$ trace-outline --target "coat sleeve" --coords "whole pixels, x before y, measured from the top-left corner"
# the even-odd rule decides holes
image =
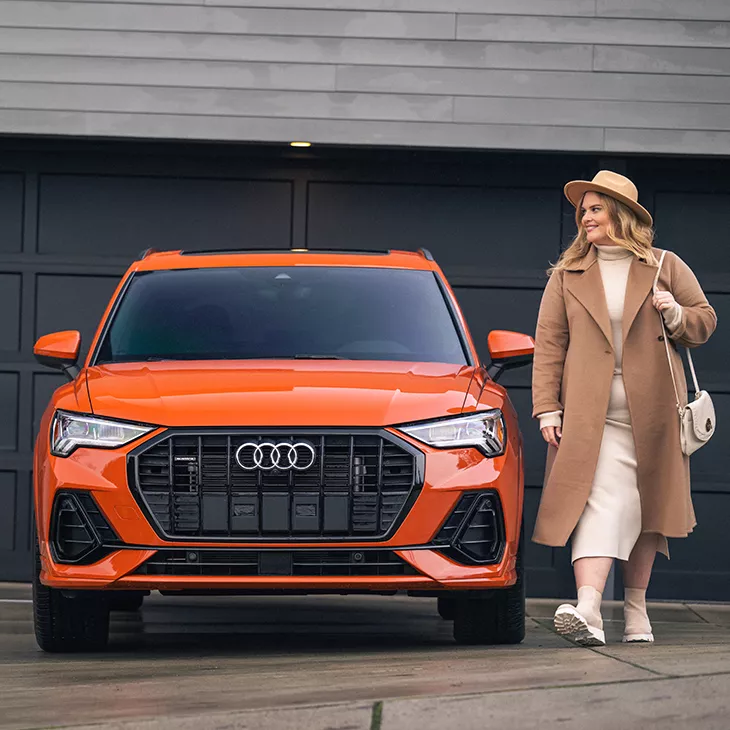
[[[532,379],[533,417],[549,412],[562,411],[563,407],[560,397],[564,366],[569,340],[569,331],[563,291],[563,272],[556,272],[551,275],[543,295],[540,306],[537,325]]]
[[[715,311],[709,303],[696,277],[688,265],[677,256],[673,255],[671,286],[672,293],[675,299],[682,307],[682,318],[677,328],[670,333],[670,338],[679,344],[688,347],[694,347],[704,344],[716,329],[717,317]]]

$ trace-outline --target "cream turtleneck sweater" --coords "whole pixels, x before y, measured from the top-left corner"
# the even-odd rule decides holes
[[[603,246],[595,246],[612,330],[612,341],[615,358],[614,375],[622,375],[623,338],[622,325],[625,296],[629,272],[634,254],[620,246]],[[674,308],[662,312],[667,330],[671,333],[680,325],[682,316],[681,306],[677,303]],[[550,426],[560,427],[562,423],[562,411],[555,411],[539,415],[540,429]]]
[[[623,345],[622,330],[622,321],[627,281],[633,257],[631,252],[619,246],[595,246],[612,330],[612,341],[615,359],[614,375],[621,374]]]

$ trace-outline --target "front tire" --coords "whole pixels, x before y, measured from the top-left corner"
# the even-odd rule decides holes
[[[130,612],[135,612],[141,609],[144,602],[145,595],[143,592],[131,591],[116,591],[108,594],[108,599],[111,611]]]
[[[103,650],[107,646],[109,633],[109,605],[102,593],[95,591],[80,591],[72,597],[64,595],[63,591],[45,586],[40,581],[41,565],[37,538],[34,547],[33,608],[35,634],[38,645],[43,651],[55,653],[93,651]]]
[[[457,598],[441,596],[437,598],[437,609],[441,618],[448,621],[453,621],[456,613]]]
[[[455,641],[459,644],[470,645],[518,644],[523,641],[525,634],[525,588],[523,570],[523,541],[521,537],[516,563],[517,581],[511,588],[484,591],[482,596],[476,598],[468,597],[457,599],[453,633]]]

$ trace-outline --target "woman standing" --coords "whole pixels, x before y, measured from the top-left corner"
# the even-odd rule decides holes
[[[676,255],[668,251],[654,292],[659,256],[653,246],[652,216],[638,203],[638,190],[627,177],[601,170],[591,181],[570,181],[565,187],[565,195],[576,208],[577,236],[552,269],[539,311],[533,372],[533,413],[549,446],[546,477],[533,540],[549,546],[563,546],[572,535],[572,559],[578,593],[578,606],[563,604],[554,614],[557,632],[583,645],[605,644],[600,608],[602,594],[613,560],[622,561],[625,590],[625,641],[654,641],[646,610],[645,595],[657,550],[668,555],[666,537],[687,537],[696,523],[690,495],[689,460],[681,451],[678,414],[659,315],[663,317],[667,333],[675,345],[694,347],[706,342],[716,327],[716,316],[690,268]],[[677,347],[670,348],[681,394],[688,393]]]

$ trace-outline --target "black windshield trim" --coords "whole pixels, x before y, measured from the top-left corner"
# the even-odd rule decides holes
[[[97,365],[99,354],[102,346],[106,338],[119,309],[122,301],[130,285],[132,280],[138,273],[133,271],[127,278],[114,302],[111,310],[104,324],[92,354],[88,361],[90,367]]]
[[[391,250],[387,249],[354,249],[350,250],[344,249],[319,249],[301,248],[295,249],[279,248],[248,248],[246,249],[234,248],[228,249],[216,249],[207,251],[203,250],[183,250],[179,253],[183,256],[229,255],[264,254],[296,254],[300,253],[323,254],[354,255],[379,256],[386,256],[391,254]]]
[[[458,336],[467,364],[474,367],[476,364],[470,348],[468,342],[466,331],[456,310],[454,299],[450,294],[446,287],[445,283],[437,273],[433,273],[445,302],[450,316],[457,332]]]

